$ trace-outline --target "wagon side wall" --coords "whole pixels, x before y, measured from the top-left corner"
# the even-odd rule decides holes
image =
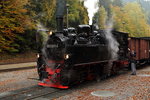
[[[150,57],[150,51],[149,53],[150,47],[150,40],[148,40],[141,38],[131,38],[129,41],[129,46],[128,46],[131,52],[132,51],[134,50],[136,53],[136,57],[135,58],[136,60],[140,60],[149,59]]]

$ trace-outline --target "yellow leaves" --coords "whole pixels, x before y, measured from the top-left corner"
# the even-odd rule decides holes
[[[20,9],[19,12],[24,13],[28,12],[27,11],[26,9]]]
[[[2,6],[0,12],[0,45],[1,43],[0,48],[1,51],[6,51],[13,50],[13,46],[12,48],[11,44],[14,43],[15,38],[18,33],[22,33],[24,32],[26,28],[26,23],[28,22],[29,24],[29,18],[27,14],[26,16],[27,11],[24,7],[28,2],[28,0],[4,0],[1,6]],[[28,19],[28,21],[25,20]]]
[[[107,27],[105,25],[107,17],[107,13],[104,7],[102,7],[104,6],[100,7],[99,12],[98,11],[99,15],[98,22],[99,20],[98,25],[100,29],[105,29]]]
[[[141,6],[137,3],[135,2],[133,3],[128,3],[122,8],[116,7],[112,7],[113,11],[113,13],[115,13],[114,19],[115,21],[115,28],[121,31],[127,32],[131,34],[129,35],[134,37],[136,36],[139,37],[148,36],[147,34],[149,33],[150,35],[150,32],[148,30],[149,25],[147,23],[146,17],[142,10]]]

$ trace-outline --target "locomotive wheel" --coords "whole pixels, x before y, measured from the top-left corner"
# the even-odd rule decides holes
[[[104,63],[103,67],[104,65],[103,70],[103,74],[101,78],[101,79],[105,79],[111,75],[112,63],[113,62],[106,62],[108,63]]]
[[[70,81],[71,75],[67,74],[70,72],[66,70],[63,70],[60,74],[61,77],[60,78],[61,84],[65,86],[69,86],[70,85]]]

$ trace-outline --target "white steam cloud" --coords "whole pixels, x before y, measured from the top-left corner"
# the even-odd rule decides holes
[[[111,59],[115,59],[114,60],[118,59],[118,58],[119,44],[115,38],[114,37],[112,33],[113,27],[113,21],[111,20],[109,20],[106,25],[107,27],[105,30],[105,35],[108,42],[108,47],[110,48],[108,48],[111,53]]]
[[[99,5],[99,0],[84,0],[85,2],[84,3],[85,7],[87,7],[89,19],[89,24],[92,25],[92,20],[94,15],[98,10],[99,8],[98,3]]]
[[[44,44],[45,44],[48,39],[48,34],[46,33],[48,30],[48,29],[44,27],[41,23],[38,23],[37,26],[37,31],[39,35],[38,39],[39,38],[41,38],[44,46]]]

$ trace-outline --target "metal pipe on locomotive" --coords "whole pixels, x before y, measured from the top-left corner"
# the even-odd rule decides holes
[[[75,28],[63,29],[63,18],[66,1],[64,0],[57,0],[57,9],[56,16],[57,28],[57,32],[56,32],[49,36],[47,41],[38,57],[37,62],[37,66],[39,77],[41,81],[38,85],[45,86],[59,88],[68,88],[73,85],[76,84],[80,83],[86,80],[91,80],[102,77],[106,77],[117,72],[119,68],[123,66],[128,65],[127,51],[128,47],[128,35],[126,34],[113,31],[113,33],[120,45],[119,46],[118,59],[111,59],[111,54],[109,50],[108,43],[108,42],[103,31],[97,31],[93,32],[91,26],[89,25],[78,25],[77,30],[73,29]]]

